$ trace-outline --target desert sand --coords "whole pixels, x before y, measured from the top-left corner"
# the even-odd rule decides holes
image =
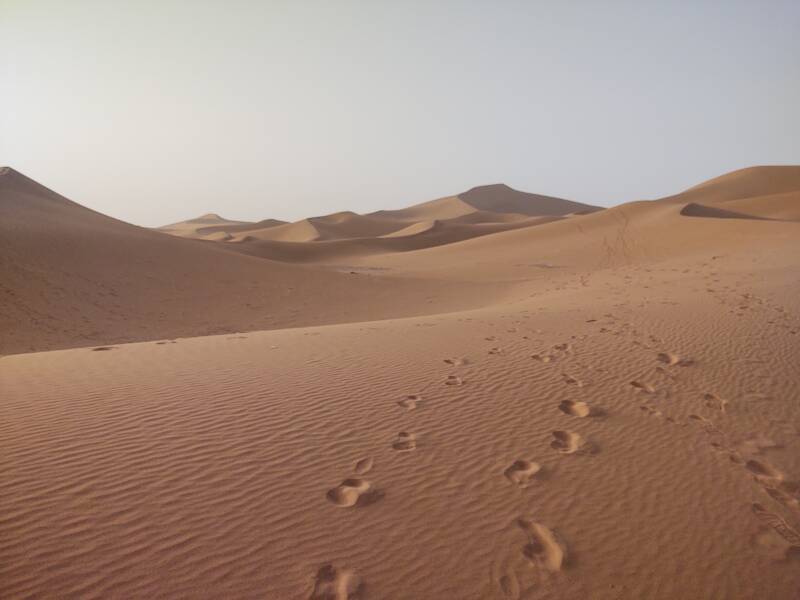
[[[0,388],[1,397],[0,594],[3,598],[84,598],[453,599],[794,599],[800,590],[800,167],[755,167],[723,175],[668,198],[624,203],[607,210],[494,185],[402,209],[362,215],[339,213],[292,223],[230,221],[212,214],[155,231],[129,225],[75,204],[11,169],[0,171]]]

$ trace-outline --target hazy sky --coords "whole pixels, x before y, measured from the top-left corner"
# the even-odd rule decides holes
[[[115,0],[0,0],[0,164],[8,164],[83,205],[137,224],[158,225],[210,212],[238,219],[298,218],[347,209],[362,212],[401,206],[459,192],[478,184],[504,182],[519,189],[605,205],[671,194],[724,172],[749,165],[800,163],[800,1],[463,2],[390,0],[303,2]]]

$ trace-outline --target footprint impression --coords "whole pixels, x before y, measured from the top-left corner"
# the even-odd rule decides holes
[[[637,390],[643,393],[651,394],[655,393],[655,388],[650,384],[634,380],[630,382],[630,385]]]
[[[552,449],[564,454],[589,454],[594,453],[595,449],[593,445],[587,441],[578,433],[564,430],[558,430],[552,432],[553,439],[550,444]]]
[[[444,359],[444,362],[450,365],[455,366],[460,366],[464,365],[469,364],[469,360],[466,358],[457,357],[455,358],[450,358]]]
[[[403,431],[399,433],[396,439],[392,444],[392,448],[396,451],[401,452],[406,452],[416,450],[416,438],[415,434]]]
[[[356,462],[354,468],[354,472],[360,475],[365,474],[371,470],[373,466],[373,458],[367,457]]]
[[[678,366],[685,367],[690,366],[695,363],[692,359],[682,358],[676,354],[667,352],[657,353],[657,360],[669,366]]]
[[[704,404],[708,407],[722,412],[726,412],[727,406],[729,404],[729,400],[723,399],[712,393],[705,393],[703,396]]]
[[[525,519],[520,519],[516,522],[520,528],[528,536],[528,542],[523,548],[523,554],[527,558],[550,572],[560,571],[567,561],[567,549],[565,544],[556,533],[544,525]]]
[[[330,564],[324,564],[318,571],[315,577],[313,589],[309,600],[355,600],[361,597],[364,586],[361,579],[353,570],[337,568]]]
[[[568,415],[581,418],[587,417],[593,415],[593,411],[588,403],[580,401],[565,400],[560,403],[558,407],[560,411]]]
[[[752,474],[754,478],[773,499],[789,508],[796,510],[800,510],[800,484],[785,480],[785,475],[780,471],[768,463],[753,459],[745,461],[744,467]]]
[[[338,486],[329,490],[326,496],[329,501],[339,507],[345,507],[364,506],[372,503],[380,499],[381,495],[378,491],[373,489],[370,483],[365,479],[356,477],[346,479]]]
[[[535,462],[524,460],[517,460],[504,471],[504,476],[511,482],[521,487],[526,487],[531,479],[541,470],[541,466]]]
[[[396,402],[399,406],[408,410],[415,410],[419,405],[422,401],[422,396],[418,395],[409,395],[404,398]]]

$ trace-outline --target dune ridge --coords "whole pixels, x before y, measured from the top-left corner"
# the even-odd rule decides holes
[[[161,227],[159,230],[176,235],[214,241],[245,243],[265,241],[298,243],[390,237],[404,237],[403,231],[419,233],[432,227],[428,224],[441,222],[482,225],[518,222],[533,217],[560,217],[572,214],[584,214],[602,209],[597,207],[552,197],[520,192],[502,184],[474,187],[461,195],[442,198],[398,210],[383,211],[362,215],[349,211],[345,211],[317,217],[313,217],[290,223],[269,219],[253,223],[226,221],[217,215],[208,215],[181,223]],[[286,253],[277,252],[273,254],[279,261]],[[462,229],[459,238],[468,237],[466,229]],[[474,228],[475,235],[481,235],[481,228]],[[263,249],[257,254],[264,255]],[[313,252],[317,257],[321,252]]]

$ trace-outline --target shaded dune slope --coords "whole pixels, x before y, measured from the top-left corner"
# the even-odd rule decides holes
[[[738,218],[761,218],[800,221],[800,166],[758,166],[735,171],[707,181],[678,194],[661,199],[660,202],[700,205],[706,208],[702,211],[694,206],[688,208],[687,215],[723,218],[731,218],[730,213],[738,214]]]
[[[755,215],[738,212],[717,207],[700,204],[692,202],[687,204],[680,210],[680,214],[684,216],[718,218],[758,219],[765,219],[765,217],[760,217]]]

